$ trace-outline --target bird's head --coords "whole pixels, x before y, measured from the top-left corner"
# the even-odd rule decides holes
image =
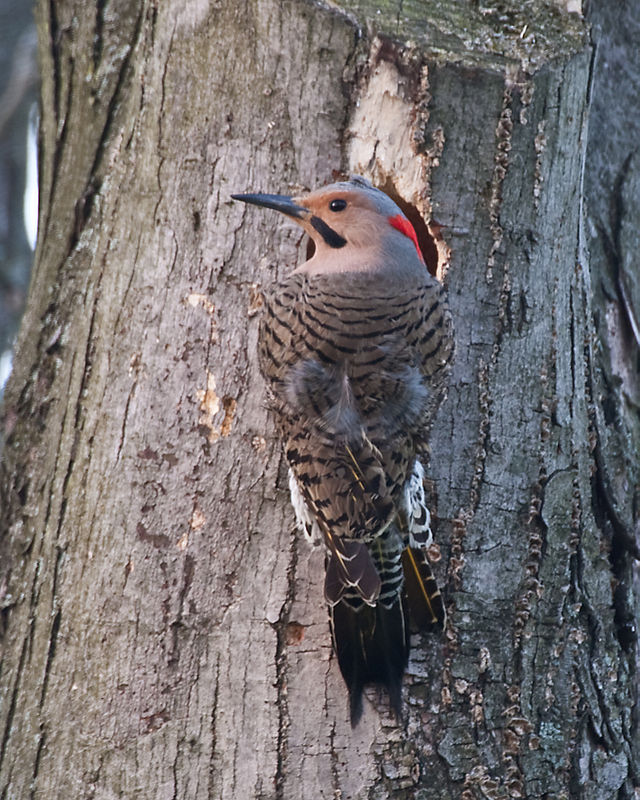
[[[347,181],[335,183],[301,196],[261,194],[232,194],[233,199],[279,211],[290,217],[300,224],[314,241],[315,251],[313,257],[295,270],[309,273],[350,269],[369,269],[395,262],[418,262],[424,266],[424,261],[413,226],[392,199],[361,177],[353,177]]]

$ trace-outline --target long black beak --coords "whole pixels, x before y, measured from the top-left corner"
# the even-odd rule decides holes
[[[300,219],[304,218],[310,214],[310,210],[293,202],[292,196],[267,194],[235,194],[231,195],[232,199],[259,206],[273,209],[292,217]]]

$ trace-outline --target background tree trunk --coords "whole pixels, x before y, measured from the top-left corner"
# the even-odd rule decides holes
[[[37,97],[37,38],[31,5],[27,3],[16,3],[11,0],[0,0],[0,396],[10,368],[10,356],[26,297],[33,254],[26,235],[23,203],[27,173],[27,133],[30,115],[35,112]]]
[[[636,650],[631,552],[637,509],[620,481],[637,481],[637,411],[619,377],[612,402],[602,379],[612,358],[600,348],[591,311],[592,287],[582,215],[587,140],[586,113],[600,86],[581,17],[538,2],[484,7],[449,2],[384,4],[258,0],[252,3],[115,2],[97,5],[94,16],[77,0],[38,3],[42,92],[40,224],[34,276],[5,405],[5,448],[1,473],[3,656],[0,678],[0,798],[166,798],[632,798],[638,784]],[[372,691],[360,727],[350,730],[345,689],[332,653],[322,593],[323,555],[293,535],[283,459],[266,409],[255,357],[260,289],[302,258],[306,244],[293,226],[228,201],[232,191],[280,191],[329,182],[337,170],[365,172],[428,221],[456,324],[457,356],[451,389],[433,428],[430,469],[441,559],[436,565],[451,614],[446,636],[417,639],[406,683],[407,719],[398,726]],[[630,435],[607,416],[611,401]],[[635,364],[620,358],[615,364],[635,376]],[[605,294],[609,304],[620,313],[620,297]]]

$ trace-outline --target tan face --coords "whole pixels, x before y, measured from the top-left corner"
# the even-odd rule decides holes
[[[374,246],[381,236],[384,227],[389,225],[388,220],[365,192],[339,188],[327,187],[313,192],[306,196],[293,198],[294,202],[309,211],[308,215],[302,216],[297,220],[313,239],[319,252],[325,248],[336,249],[354,246],[360,248]]]

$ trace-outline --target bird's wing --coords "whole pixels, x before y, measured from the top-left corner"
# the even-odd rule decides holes
[[[440,283],[434,281],[425,284],[417,294],[414,309],[414,319],[411,324],[407,342],[416,354],[419,368],[422,373],[429,381],[431,391],[447,378],[447,366],[451,363],[454,353],[454,344],[452,318],[446,302],[444,289]]]
[[[336,602],[348,588],[355,589],[366,603],[374,602],[381,583],[365,544],[386,529],[396,515],[404,485],[415,458],[414,435],[420,430],[428,399],[424,360],[439,355],[421,357],[428,340],[425,329],[441,311],[427,307],[429,292],[412,286],[387,298],[373,296],[351,285],[340,294],[329,281],[311,281],[300,275],[291,275],[266,301],[260,336],[260,367],[269,385],[271,404],[284,441],[286,456],[306,504],[318,523],[330,553],[326,589],[328,602]]]
[[[356,591],[366,603],[374,603],[380,591],[380,579],[367,547],[373,536],[390,524],[396,512],[395,505],[387,487],[380,452],[365,436],[358,441],[345,442],[325,433],[311,439],[305,427],[291,426],[285,446],[285,454],[305,502],[319,526],[330,554],[325,585],[326,600],[331,604],[338,602],[346,591]]]

